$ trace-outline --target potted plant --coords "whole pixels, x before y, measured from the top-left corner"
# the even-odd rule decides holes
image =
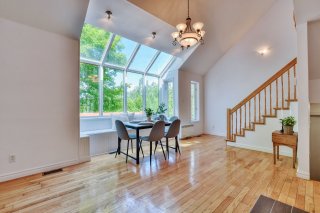
[[[147,121],[150,122],[151,122],[151,116],[153,115],[154,111],[150,108],[145,108],[144,110],[146,114],[147,118]]]
[[[166,108],[164,103],[161,103],[158,108],[156,114],[159,116],[160,120],[165,120],[166,116],[165,118],[165,115],[164,115],[167,110],[167,108]]]
[[[281,123],[282,123],[283,129],[284,134],[287,134],[292,135],[294,133],[293,128],[296,123],[296,119],[292,116],[287,116],[289,117],[286,117],[282,119],[280,119]]]

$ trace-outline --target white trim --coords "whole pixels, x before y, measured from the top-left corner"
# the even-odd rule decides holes
[[[298,167],[297,174],[296,172],[297,177],[308,180],[310,180],[310,173],[303,171],[301,171]]]
[[[73,165],[78,164],[85,161],[84,157],[83,159],[76,159],[68,161],[58,163],[54,164],[50,164],[42,166],[24,170],[22,171],[4,174],[0,176],[0,182],[2,182],[6,181],[23,177],[36,174],[53,170],[62,168]]]
[[[227,142],[227,145],[230,146],[240,148],[248,149],[258,151],[269,153],[273,153],[273,149],[271,148],[264,147],[258,146],[253,146],[245,144],[242,144],[238,142]],[[280,155],[291,157],[292,157],[292,153],[284,151],[281,151],[280,149]]]

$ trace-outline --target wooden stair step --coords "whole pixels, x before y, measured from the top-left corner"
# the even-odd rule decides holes
[[[262,115],[263,117],[270,118],[276,118],[278,116],[276,115]]]
[[[243,128],[243,130],[250,131],[255,131],[254,128]]]
[[[291,108],[287,107],[282,108],[280,107],[276,107],[273,109],[278,110],[289,110]]]
[[[265,125],[265,122],[252,122],[253,124],[260,125]]]
[[[287,99],[284,101],[289,102],[298,102],[298,99]]]

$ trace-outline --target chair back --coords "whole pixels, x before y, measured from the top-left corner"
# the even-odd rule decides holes
[[[165,123],[164,121],[157,121],[152,128],[149,136],[149,140],[152,141],[159,141],[164,137]]]
[[[121,140],[129,140],[130,138],[126,128],[123,122],[119,120],[116,120],[115,123],[116,128],[118,136]]]
[[[166,135],[167,138],[173,138],[177,136],[178,136],[178,135],[180,131],[180,126],[181,122],[180,119],[175,119],[177,120],[174,120],[170,126]]]
[[[176,116],[171,116],[173,117],[170,117],[169,121],[172,122],[175,120],[180,119]]]

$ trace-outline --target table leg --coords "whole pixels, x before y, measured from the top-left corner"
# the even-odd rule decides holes
[[[139,156],[140,148],[140,144],[139,139],[140,141],[139,136],[140,138],[139,133],[139,129],[136,129],[136,138],[137,136],[136,143],[136,164],[139,164]]]
[[[277,147],[277,158],[279,161],[279,144]]]
[[[276,147],[277,146],[273,145],[273,150],[274,160],[274,164],[276,164]]]
[[[293,147],[293,168],[295,168],[296,159],[297,155],[297,148],[295,147]]]

